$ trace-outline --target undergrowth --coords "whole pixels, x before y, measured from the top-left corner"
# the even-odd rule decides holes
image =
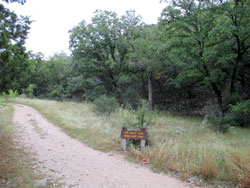
[[[240,186],[245,187],[250,187],[250,145],[250,129],[233,128],[229,128],[227,133],[223,134],[212,130],[201,123],[201,119],[195,118],[171,116],[170,114],[158,113],[155,118],[155,125],[147,129],[150,140],[150,145],[145,148],[145,150],[140,150],[132,147],[128,153],[129,158],[143,164],[143,159],[148,159],[150,166],[158,171],[174,173],[189,181],[195,177],[201,178],[209,182],[212,187],[228,182],[225,186],[230,187]],[[53,123],[61,127],[67,133],[73,137],[82,141],[92,147],[105,151],[121,151],[120,142],[120,133],[123,123],[122,109],[118,112],[112,113],[108,116],[104,115],[100,116],[96,115],[93,111],[93,105],[88,103],[57,102],[53,101],[18,98],[16,102],[32,106],[39,110],[43,115]]]

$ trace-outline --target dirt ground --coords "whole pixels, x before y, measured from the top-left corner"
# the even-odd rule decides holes
[[[65,134],[59,127],[55,126],[42,117],[38,111],[30,107],[17,104],[19,105],[14,105],[15,110],[14,117],[14,123],[20,135],[18,136],[17,141],[31,155],[34,160],[33,163],[37,171],[41,173],[46,174],[46,178],[50,180],[54,180],[62,183],[62,187],[87,188],[169,188],[181,188],[192,187],[186,183],[185,183],[166,175],[154,173],[146,167],[126,161],[121,155],[112,153],[106,153],[95,150],[72,138]]]

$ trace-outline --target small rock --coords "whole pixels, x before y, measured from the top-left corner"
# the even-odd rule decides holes
[[[26,98],[26,95],[25,94],[21,94],[20,97],[22,98]]]
[[[185,129],[181,127],[177,127],[176,134],[182,134],[185,130]]]
[[[47,182],[47,181],[48,180],[45,179],[37,181],[34,185],[34,187],[42,187],[46,186]]]
[[[202,123],[203,126],[206,126],[208,118],[208,115],[206,115],[203,120]]]

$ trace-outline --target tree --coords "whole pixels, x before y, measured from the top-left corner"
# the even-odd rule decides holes
[[[237,92],[236,89],[238,81],[243,81],[245,76],[245,72],[247,68],[249,70],[250,65],[249,61],[250,43],[250,1],[240,0],[235,0],[222,4],[221,11],[223,11],[228,20],[223,26],[226,31],[228,31],[228,40],[229,38],[228,44],[231,51],[232,56],[234,56],[230,63],[232,64],[232,69],[230,73],[230,96]]]
[[[105,93],[109,95],[113,95],[121,102],[122,98],[121,96],[124,92],[125,87],[123,88],[131,77],[127,77],[127,74],[132,74],[127,63],[128,53],[131,47],[129,41],[133,35],[134,30],[139,23],[140,25],[140,18],[135,16],[133,11],[127,12],[125,16],[118,18],[116,13],[113,12],[97,10],[90,24],[86,24],[84,20],[70,31],[71,34],[70,39],[70,45],[76,70],[82,77],[89,80],[90,78],[94,81],[98,81],[105,89]]]
[[[221,114],[227,110],[227,99],[235,90],[235,81],[239,74],[239,66],[243,59],[243,56],[248,53],[249,47],[249,4],[245,1],[215,1],[211,2],[206,1],[182,0],[172,1],[172,5],[168,6],[162,13],[161,22],[164,25],[168,39],[167,42],[168,49],[172,60],[179,66],[179,71],[177,79],[182,87],[193,82],[194,85],[201,84],[211,88],[216,96]]]
[[[146,26],[141,28],[138,32],[138,37],[132,41],[133,50],[131,53],[131,62],[130,64],[133,68],[137,69],[142,72],[146,73],[147,80],[148,84],[148,92],[149,110],[152,110],[153,106],[153,88],[152,83],[153,75],[160,71],[160,69],[162,65],[164,54],[161,50],[161,45],[162,47],[163,43],[161,39],[161,33],[157,25],[155,26]]]
[[[27,65],[26,61],[28,57],[27,53],[25,52],[25,48],[24,46],[27,35],[30,28],[29,26],[31,22],[30,22],[28,17],[23,16],[19,17],[13,12],[7,9],[2,5],[0,5],[0,21],[1,19],[0,26],[0,92],[4,92],[10,89],[18,90],[20,87],[21,81],[24,76]]]
[[[29,88],[31,85],[34,86],[33,92],[34,91],[33,95],[37,97],[42,97],[58,99],[62,99],[66,97],[67,79],[71,70],[70,64],[71,60],[66,54],[62,52],[63,53],[58,53],[51,56],[48,60],[44,60],[44,56],[40,53],[36,54],[30,54],[29,61],[28,60],[29,67],[26,73],[28,75],[25,80],[24,84],[24,88]],[[24,89],[24,91],[26,90],[28,89]]]

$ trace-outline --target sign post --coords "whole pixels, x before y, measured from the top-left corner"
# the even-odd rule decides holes
[[[126,150],[126,140],[133,139],[137,139],[141,140],[141,148],[143,149],[145,148],[145,144],[147,135],[147,133],[144,127],[141,131],[128,131],[127,128],[123,127],[121,132],[122,144],[121,142],[122,148],[125,152]]]

